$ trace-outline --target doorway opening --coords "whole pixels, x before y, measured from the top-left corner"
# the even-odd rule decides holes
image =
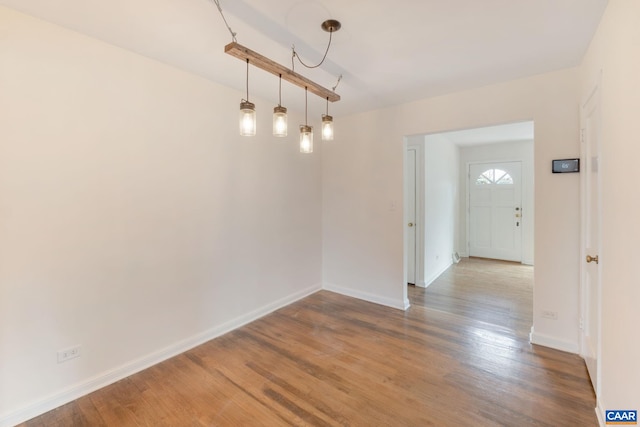
[[[511,261],[530,268],[522,274],[532,276],[534,223],[534,200],[533,195],[534,173],[533,165],[534,125],[533,120],[507,124],[433,134],[412,135],[405,138],[405,274],[406,283],[417,288],[427,288],[443,274],[456,266],[459,260],[461,266],[469,262],[469,257],[498,260],[490,266],[491,273],[499,275],[501,270],[507,275]],[[532,312],[532,302],[526,311]],[[410,295],[406,294],[411,305]]]

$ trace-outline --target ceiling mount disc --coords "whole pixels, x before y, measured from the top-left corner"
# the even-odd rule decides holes
[[[329,32],[334,32],[338,31],[341,27],[341,23],[336,20],[331,19],[324,21],[321,25],[321,27],[324,31]]]

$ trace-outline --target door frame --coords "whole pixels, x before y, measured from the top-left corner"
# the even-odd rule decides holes
[[[425,142],[413,142],[405,138],[403,157],[403,214],[404,268],[404,286],[407,286],[408,253],[407,249],[408,237],[408,229],[407,225],[408,221],[408,209],[407,196],[408,190],[407,157],[407,151],[415,148],[416,154],[415,174],[416,180],[415,186],[416,198],[416,219],[415,223],[416,243],[415,254],[416,258],[415,269],[415,285],[419,287],[426,287],[425,281],[424,262],[425,241],[424,236],[425,201],[424,186],[425,175],[424,164]]]
[[[586,352],[585,318],[588,314],[588,287],[586,270],[587,266],[585,259],[587,255],[594,255],[587,253],[587,232],[586,214],[589,207],[587,203],[587,174],[583,172],[580,177],[581,199],[580,256],[580,316],[579,320],[580,344],[580,356],[585,360]],[[602,263],[603,259],[602,248],[602,187],[601,128],[599,128],[597,151],[599,169],[596,186],[599,194],[597,210],[598,220],[598,251],[599,262],[597,270],[597,316],[596,371],[596,375],[594,391],[598,402],[600,396],[601,380],[601,315],[602,293]],[[594,100],[598,118],[601,122],[601,110],[602,72],[600,72],[595,83],[592,88],[584,98],[580,106],[580,154],[582,161],[582,168],[585,172],[590,165],[587,155],[585,134],[586,130],[586,108]]]
[[[521,212],[523,212],[523,208],[525,196],[525,187],[524,183],[525,177],[525,162],[520,158],[516,159],[508,158],[507,159],[491,160],[485,160],[470,162],[466,162],[465,183],[465,203],[466,233],[465,252],[469,257],[470,251],[470,182],[471,178],[470,173],[470,169],[471,165],[486,164],[498,163],[517,162],[521,163],[521,174],[520,178],[521,192]],[[526,264],[524,261],[523,251],[524,245],[524,238],[521,238],[520,243],[521,263]],[[526,214],[522,214],[521,221],[521,232],[524,236],[523,229],[529,213]]]

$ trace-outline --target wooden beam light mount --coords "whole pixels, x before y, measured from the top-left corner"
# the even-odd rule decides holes
[[[328,99],[332,102],[340,101],[340,95],[331,90],[324,87],[286,67],[285,67],[270,59],[236,42],[232,42],[224,47],[224,51],[230,55],[245,61],[248,59],[250,64],[272,74],[277,77],[282,75],[282,79],[302,88],[308,88],[309,92],[319,96],[323,99]]]
[[[340,100],[340,96],[333,91],[326,88],[301,75],[290,69],[285,67],[254,51],[243,46],[236,42],[232,42],[225,46],[225,53],[245,61],[248,59],[250,64],[276,76],[282,76],[282,79],[302,88],[306,88],[312,93],[324,99],[335,102]]]

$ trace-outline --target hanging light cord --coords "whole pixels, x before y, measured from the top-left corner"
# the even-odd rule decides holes
[[[246,86],[247,96],[246,101],[249,102],[249,75],[248,77],[249,71],[249,60],[247,57],[246,62]]]
[[[307,88],[305,85],[305,126],[308,126],[307,121],[307,108],[308,104],[307,99]]]
[[[291,64],[291,70],[294,71],[295,71],[295,62],[294,62],[296,55],[295,49],[295,45],[292,45],[292,49]]]
[[[211,0],[217,7],[218,10],[224,22],[232,37],[232,42],[237,42],[236,36],[237,34],[232,30],[225,17],[220,4],[220,0]]]
[[[311,69],[316,68],[322,65],[326,58],[331,45],[333,29],[332,28],[329,32],[329,41],[326,50],[322,59],[317,65],[309,65],[304,63],[301,59],[297,53],[295,49],[295,46],[292,47],[292,68],[293,70],[294,58],[297,58],[300,63],[305,67]]]
[[[292,46],[292,51],[291,64],[292,62],[291,70],[295,72],[295,59],[297,58],[300,63],[305,67],[311,69],[320,67],[325,61],[332,43],[333,27],[329,31],[329,41],[324,54],[320,62],[315,65],[309,65],[304,63],[298,54],[295,49],[295,45]],[[219,0],[210,0],[217,8],[232,38],[232,42],[237,42],[237,33],[232,30],[224,14]],[[248,100],[248,76],[249,60],[247,57],[247,80],[246,84],[247,90],[247,102]],[[343,76],[341,74],[338,78],[336,84],[332,89],[334,93]],[[280,73],[279,102],[279,106],[281,106],[281,82],[282,76]],[[305,92],[307,89],[305,86]]]
[[[343,75],[341,74],[340,74],[336,83],[335,86],[332,87],[332,91],[335,92],[336,89],[340,83],[342,79]]]
[[[281,104],[281,94],[282,78],[282,74],[279,74],[279,101],[278,105],[280,108]]]

